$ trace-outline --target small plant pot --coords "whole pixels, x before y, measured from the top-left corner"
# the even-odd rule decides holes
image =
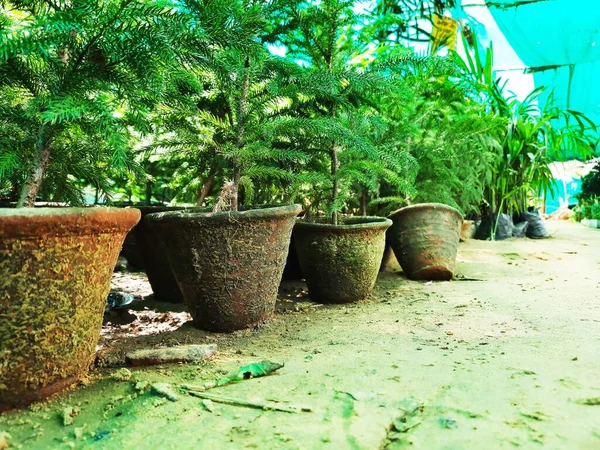
[[[447,205],[435,203],[413,205],[397,210],[388,217],[393,220],[393,225],[388,231],[388,238],[394,252],[406,276],[414,280],[450,280],[454,275],[456,259],[463,219],[461,214],[455,209]]]
[[[145,272],[153,291],[155,300],[172,303],[183,303],[183,296],[171,269],[168,260],[167,251],[164,246],[161,239],[156,236],[152,226],[145,219],[146,216],[153,213],[185,210],[185,207],[151,206],[141,206],[137,207],[141,212],[142,218],[137,226],[130,232],[130,236],[133,235],[140,258],[141,265]]]
[[[233,212],[218,212],[180,211],[151,214],[144,220],[151,225],[165,245],[171,266],[196,327],[210,331],[228,332],[249,327],[266,319],[273,314],[279,286],[289,247],[291,233],[296,216],[300,210],[300,205],[294,205]]]
[[[342,224],[334,225],[323,222],[310,222],[303,219],[297,220],[294,230],[295,243],[302,271],[307,283],[310,297],[314,301],[325,303],[348,303],[364,299],[371,293],[376,281],[385,248],[385,232],[393,224],[389,219],[377,217],[351,217],[343,219]]]
[[[126,234],[139,221],[140,212],[135,209],[103,208],[36,208],[26,209],[0,210],[0,410],[23,406],[56,393],[74,384],[86,374],[93,360],[100,333],[112,273]]]

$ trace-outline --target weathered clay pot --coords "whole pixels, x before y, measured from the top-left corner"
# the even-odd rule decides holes
[[[153,228],[166,247],[170,264],[196,326],[205,330],[226,332],[249,327],[268,318],[274,311],[275,303],[289,246],[291,233],[295,218],[300,210],[300,205],[294,205],[234,212],[222,212],[212,213],[193,211],[180,211],[150,214],[145,219]]]
[[[447,205],[435,203],[413,205],[397,210],[388,217],[395,223],[388,231],[388,238],[394,252],[406,276],[411,279],[418,280],[448,280],[453,277],[463,218],[457,210]]]
[[[146,216],[153,213],[184,210],[184,207],[155,206],[142,206],[137,208],[141,211],[142,217],[139,223],[131,232],[135,237],[136,246],[141,257],[141,264],[147,275],[156,300],[173,303],[183,303],[183,296],[168,262],[167,252],[162,242],[156,235],[150,224],[145,219]]]
[[[366,298],[371,292],[375,284],[381,263],[385,245],[385,232],[393,224],[389,219],[377,217],[345,217],[340,225],[334,225],[323,222],[309,222],[302,219],[297,220],[294,231],[296,249],[298,253],[301,268],[307,283],[311,299],[322,303],[348,303]]]
[[[140,212],[135,209],[98,208],[37,208],[27,209],[0,210],[0,409],[21,406],[56,393],[72,385],[85,375],[94,358],[96,345],[99,338],[112,273],[126,233],[139,221]]]

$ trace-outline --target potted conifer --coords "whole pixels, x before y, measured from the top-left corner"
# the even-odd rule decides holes
[[[337,0],[318,4],[306,2],[291,7],[286,12],[299,31],[291,33],[283,40],[292,56],[299,59],[306,59],[310,72],[302,84],[305,88],[304,103],[298,106],[298,127],[305,130],[303,140],[304,146],[322,165],[314,175],[308,195],[311,203],[306,217],[297,221],[294,230],[294,240],[302,271],[307,283],[310,297],[316,301],[331,303],[351,302],[366,298],[373,289],[381,263],[385,245],[385,233],[392,221],[382,217],[346,216],[340,214],[361,193],[378,190],[381,181],[385,180],[399,191],[409,189],[410,181],[405,175],[410,156],[398,148],[378,141],[377,136],[385,125],[378,115],[373,100],[375,95],[388,94],[396,87],[393,81],[382,72],[373,67],[363,68],[347,65],[358,49],[353,47],[356,20],[352,2]],[[325,217],[318,217],[319,210],[325,212]]]
[[[102,189],[106,188],[106,167],[128,168],[131,132],[145,123],[144,115],[158,93],[152,89],[166,65],[173,62],[173,45],[166,30],[176,11],[148,2],[106,0],[99,3],[41,2],[0,5],[0,116],[0,180],[15,196],[17,208],[0,211],[0,409],[23,405],[71,386],[84,376],[93,360],[112,274],[124,237],[140,218],[140,210],[109,208],[33,208],[37,199],[83,204],[80,180],[84,179]]]
[[[273,313],[278,289],[288,251],[291,233],[295,218],[301,209],[299,205],[250,208],[242,205],[253,205],[254,180],[277,179],[290,180],[291,172],[280,165],[286,161],[296,162],[305,159],[304,153],[288,148],[274,148],[274,137],[286,133],[286,111],[297,88],[294,83],[286,81],[286,75],[301,70],[298,66],[270,54],[258,41],[264,22],[260,18],[264,12],[259,5],[250,6],[238,1],[226,12],[241,29],[247,29],[250,36],[247,47],[238,50],[223,45],[210,63],[194,75],[205,81],[206,97],[220,100],[219,109],[212,106],[194,112],[191,121],[206,129],[201,148],[218,156],[223,166],[221,172],[231,180],[225,182],[212,212],[187,211],[167,212],[148,215],[145,220],[164,243],[171,267],[196,326],[211,331],[227,332],[251,326],[265,320]]]

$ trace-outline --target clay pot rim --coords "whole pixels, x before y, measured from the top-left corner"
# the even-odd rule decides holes
[[[111,233],[119,231],[128,231],[139,222],[142,213],[137,209],[133,208],[95,207],[34,208],[0,209],[0,238],[23,238],[32,237],[37,238],[40,234],[40,229],[44,229],[44,235],[65,236],[85,235],[93,233]]]
[[[214,224],[225,223],[231,223],[243,221],[270,220],[274,220],[292,215],[295,216],[299,214],[302,208],[299,204],[290,205],[255,207],[246,209],[239,211],[227,211],[213,212],[208,208],[185,209],[174,211],[160,212],[149,214],[145,217],[144,221],[157,223],[166,222],[186,222],[193,221],[198,223],[202,222]]]
[[[401,215],[409,213],[413,211],[428,210],[443,210],[454,214],[460,217],[460,219],[464,220],[463,215],[456,209],[448,205],[440,203],[421,203],[407,206],[399,209],[389,214],[388,218],[393,220],[401,216]]]
[[[295,227],[307,229],[330,231],[346,231],[379,230],[386,230],[394,224],[389,218],[374,216],[351,216],[343,219],[347,221],[357,222],[359,223],[343,223],[336,225],[325,223],[314,222],[303,218],[298,218],[296,221]]]
[[[206,207],[190,206],[182,206],[160,205],[148,205],[144,206],[138,206],[126,207],[127,210],[132,208],[141,210],[142,219],[144,219],[147,215],[157,213],[167,212],[182,211],[204,211],[208,212],[212,210]]]

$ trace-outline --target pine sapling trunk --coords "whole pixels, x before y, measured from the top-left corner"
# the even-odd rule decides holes
[[[21,189],[17,204],[17,208],[28,207],[33,208],[50,160],[51,154],[49,143],[44,138],[44,126],[39,131],[38,139],[36,146],[33,164]]]
[[[236,164],[233,171],[233,181],[231,195],[231,211],[238,211],[239,207],[238,201],[239,195],[239,186],[241,175],[241,171],[238,164]]]
[[[237,147],[241,149],[244,145],[245,133],[246,132],[247,108],[248,98],[250,86],[250,58],[246,57],[244,65],[245,72],[244,73],[238,108],[237,117],[238,127],[236,139]],[[233,183],[231,195],[231,211],[238,211],[239,204],[238,203],[239,185],[241,177],[241,171],[240,162],[236,157],[233,164]]]
[[[150,180],[147,180],[146,183],[145,202],[146,205],[149,206],[152,204],[152,200],[153,188],[154,183]]]
[[[362,190],[361,195],[360,203],[361,205],[361,215],[363,216],[367,216],[368,205],[369,201],[369,197],[367,189],[366,188]]]
[[[331,164],[332,188],[332,207],[333,211],[332,216],[332,225],[338,225],[338,219],[337,202],[339,193],[339,189],[337,176],[338,164],[338,158],[336,146],[334,141],[331,146],[330,152]]]

